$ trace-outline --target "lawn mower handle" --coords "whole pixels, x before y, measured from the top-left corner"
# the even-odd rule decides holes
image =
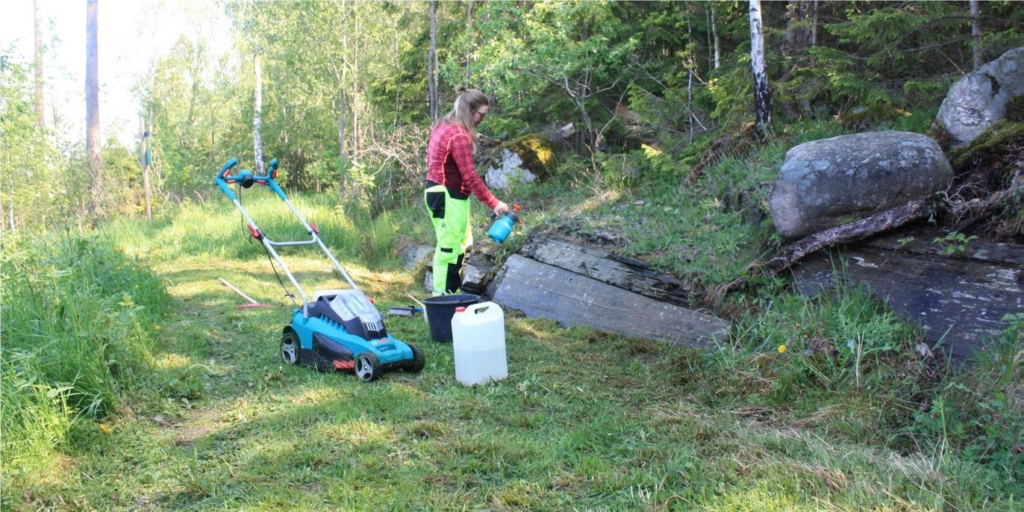
[[[231,169],[235,167],[238,163],[238,158],[233,158],[222,166],[215,177],[214,184],[232,200],[236,199],[235,195],[228,185],[231,183],[240,182],[244,188],[249,188],[254,183],[266,185],[274,191],[282,200],[287,199],[283,191],[276,182],[277,169],[279,165],[277,159],[272,159],[267,170],[267,174],[262,176],[257,176],[248,170],[243,170],[234,175],[228,175]]]

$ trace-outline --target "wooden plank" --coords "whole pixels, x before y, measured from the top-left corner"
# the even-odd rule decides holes
[[[904,319],[921,325],[927,340],[933,344],[942,340],[941,346],[958,358],[968,357],[988,340],[997,336],[1007,326],[1000,320],[1005,314],[1024,311],[1024,275],[1020,266],[1006,264],[893,251],[873,246],[848,247],[841,252],[811,256],[793,269],[799,291],[808,296],[835,285],[834,268],[839,268],[851,284],[862,283]]]
[[[609,252],[605,250],[584,246],[560,239],[541,236],[530,237],[520,250],[520,254],[543,263],[574,272],[611,285],[662,301],[686,307],[691,304],[692,290],[687,284],[671,276],[654,271],[643,261]]]
[[[513,255],[506,262],[492,288],[492,300],[506,307],[522,311],[527,316],[553,319],[564,325],[584,325],[629,336],[691,346],[708,346],[715,340],[724,340],[730,323],[716,317],[652,299],[561,268],[536,261],[520,255]]]

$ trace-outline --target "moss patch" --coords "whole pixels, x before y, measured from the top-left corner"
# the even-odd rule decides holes
[[[1006,107],[1005,114],[1005,118],[1009,121],[1017,123],[1021,123],[1024,122],[1024,96],[1016,96],[1010,100]]]
[[[524,167],[540,177],[545,177],[555,165],[555,152],[550,142],[545,136],[538,134],[528,134],[512,140],[504,144],[503,148],[513,151],[522,159]]]
[[[955,150],[949,155],[953,168],[956,173],[982,165],[992,159],[999,159],[1011,147],[1024,143],[1024,122],[1001,121],[994,124],[967,146]]]

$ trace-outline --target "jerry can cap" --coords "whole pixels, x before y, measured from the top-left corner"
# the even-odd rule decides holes
[[[462,306],[460,306],[455,309],[456,313],[462,312],[466,311],[466,307]]]

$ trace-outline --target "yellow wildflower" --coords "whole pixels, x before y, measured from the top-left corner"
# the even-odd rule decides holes
[[[160,330],[162,327],[159,325],[155,325],[154,327],[156,330]]]
[[[786,345],[782,344],[778,346],[778,351],[781,355],[782,354],[786,352]]]
[[[113,433],[113,429],[105,424],[100,423],[99,425],[98,423],[98,429],[105,434],[109,435],[109,434]]]

